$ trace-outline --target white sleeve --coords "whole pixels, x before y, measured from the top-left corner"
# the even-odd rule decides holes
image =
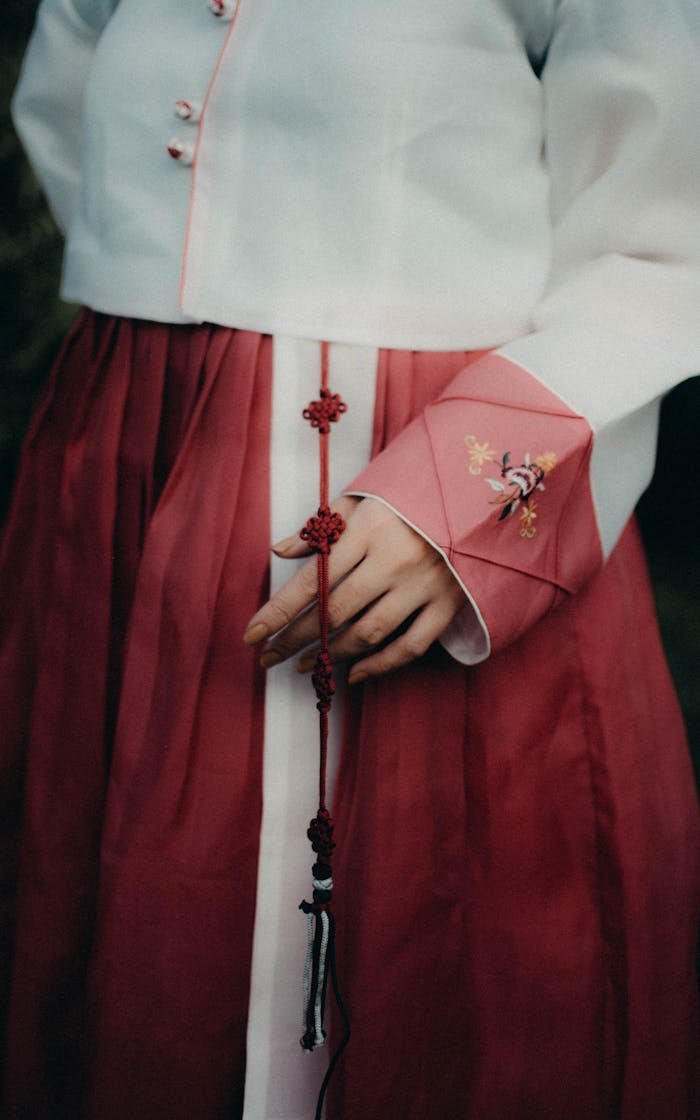
[[[118,0],[42,0],[12,103],[13,121],[59,226],[65,234],[77,202],[80,173],[83,92],[98,39],[117,5]]]
[[[557,0],[554,26],[541,76],[545,102],[544,149],[551,185],[551,265],[546,288],[533,310],[530,332],[478,358],[368,466],[347,491],[381,498],[446,557],[470,600],[441,640],[455,658],[472,664],[520,636],[565,595],[575,593],[609,555],[653,472],[660,399],[673,385],[700,370],[700,6],[699,0]],[[503,490],[497,468],[493,471],[494,448],[527,465],[523,452],[556,452],[557,465],[547,477],[545,494],[537,499],[536,528],[520,531],[493,513],[483,482]],[[465,434],[472,442],[473,468],[465,463]]]
[[[550,173],[553,240],[549,284],[533,315],[531,334],[508,343],[499,353],[522,366],[590,423],[594,438],[590,477],[598,525],[605,555],[609,553],[653,472],[659,398],[675,384],[700,369],[700,4],[697,0],[560,0],[542,79],[546,109],[546,157]]]

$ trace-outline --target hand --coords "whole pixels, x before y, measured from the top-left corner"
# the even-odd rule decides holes
[[[381,502],[375,500],[343,496],[331,506],[346,520],[347,528],[331,550],[329,566],[331,593],[329,599],[329,622],[333,636],[328,648],[333,660],[357,659],[348,678],[351,684],[393,670],[422,655],[448,625],[464,603],[464,593],[438,551]],[[315,603],[317,586],[317,559],[315,555],[250,620],[243,640],[252,646],[268,638],[260,662],[266,669],[289,658],[319,640],[318,610],[308,608]],[[306,545],[297,535],[274,546],[274,551],[288,559],[310,554]],[[316,656],[313,650],[297,665],[301,672],[311,669]]]

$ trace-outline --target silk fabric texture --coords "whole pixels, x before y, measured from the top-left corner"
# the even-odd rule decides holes
[[[241,1114],[261,799],[264,681],[253,654],[239,642],[244,623],[267,595],[270,337],[204,326],[173,328],[85,314],[69,338],[27,440],[2,558],[2,641],[4,899],[9,918],[15,910],[5,1107],[8,1118],[220,1120]],[[331,1090],[330,1120],[445,1120],[696,1117],[693,1070],[697,1026],[692,964],[697,898],[697,816],[682,725],[662,655],[637,533],[631,524],[602,573],[519,640],[475,669],[454,663],[439,647],[401,672],[350,691],[336,797],[339,972],[354,1034]],[[379,354],[373,454],[391,439],[467,364],[467,354]]]

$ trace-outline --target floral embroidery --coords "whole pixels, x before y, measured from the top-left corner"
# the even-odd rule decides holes
[[[532,540],[536,534],[537,504],[534,498],[535,491],[545,491],[544,477],[557,467],[557,455],[552,450],[538,454],[533,459],[528,452],[520,465],[511,465],[511,452],[506,452],[500,460],[501,465],[500,478],[488,478],[484,480],[497,494],[491,503],[502,508],[497,520],[502,521],[511,516],[520,508],[520,537],[525,540]],[[470,460],[468,468],[471,474],[480,475],[484,463],[498,461],[498,457],[489,446],[488,442],[478,443],[476,437],[469,435],[465,440]]]
[[[557,457],[555,453],[551,451],[540,454],[536,457],[534,461],[536,465],[542,469],[546,474],[553,470],[557,462]]]
[[[532,539],[536,533],[536,529],[532,523],[536,519],[537,515],[535,511],[537,507],[537,503],[531,499],[528,504],[523,506],[520,516],[521,527],[520,530],[520,536],[525,539]]]
[[[489,447],[488,441],[480,445],[474,435],[467,435],[464,441],[467,447],[470,460],[469,467],[469,472],[476,476],[480,475],[483,464],[490,461],[497,461],[498,457],[497,453]]]

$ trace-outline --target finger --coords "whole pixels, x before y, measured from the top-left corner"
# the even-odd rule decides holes
[[[418,588],[415,594],[408,594],[405,587],[398,587],[388,592],[375,601],[368,609],[353,621],[329,643],[329,651],[334,661],[350,660],[368,656],[386,643],[401,630],[411,625],[416,614],[425,607],[425,597]]]
[[[450,596],[430,603],[418,614],[410,627],[378,651],[354,663],[348,678],[349,684],[356,684],[370,677],[379,676],[397,669],[423,656],[430,646],[445,630],[459,609],[459,603],[455,604]]]
[[[299,558],[305,555],[310,555],[311,551],[307,543],[300,538],[299,534],[294,534],[276,543],[271,546],[271,551],[280,558]]]
[[[354,570],[330,592],[328,609],[330,632],[339,631],[386,591],[386,579],[381,565],[366,557]],[[276,634],[266,647],[263,656],[265,667],[269,667],[294,655],[318,639],[320,630],[317,610],[312,608],[302,615],[297,616],[292,623]]]
[[[300,615],[316,599],[318,578],[318,560],[314,557],[306,562],[261,609],[249,621],[244,637],[246,644],[253,645],[278,632]],[[365,556],[365,546],[362,534],[348,532],[344,533],[332,549],[329,560],[329,582],[334,584],[355,567]]]
[[[280,558],[290,559],[303,557],[312,554],[307,542],[302,539],[297,532],[271,545],[271,550]],[[355,507],[361,499],[349,496],[341,496],[330,505],[331,511],[339,513],[345,520],[349,517]]]
[[[411,626],[418,612],[443,600],[443,606],[437,610],[437,624],[448,624],[463,604],[463,593],[453,577],[444,569],[437,569],[433,578],[416,571],[414,578],[393,585],[382,595],[372,596],[371,592],[382,586],[380,581],[373,585],[367,599],[369,609],[363,612],[349,608],[338,619],[344,623],[329,644],[329,652],[334,660],[346,660],[367,656],[374,649],[397,637]],[[313,668],[314,658],[308,652],[296,667],[301,673]],[[369,556],[356,571],[360,572],[371,563]],[[311,633],[314,639],[317,635],[316,627]]]

